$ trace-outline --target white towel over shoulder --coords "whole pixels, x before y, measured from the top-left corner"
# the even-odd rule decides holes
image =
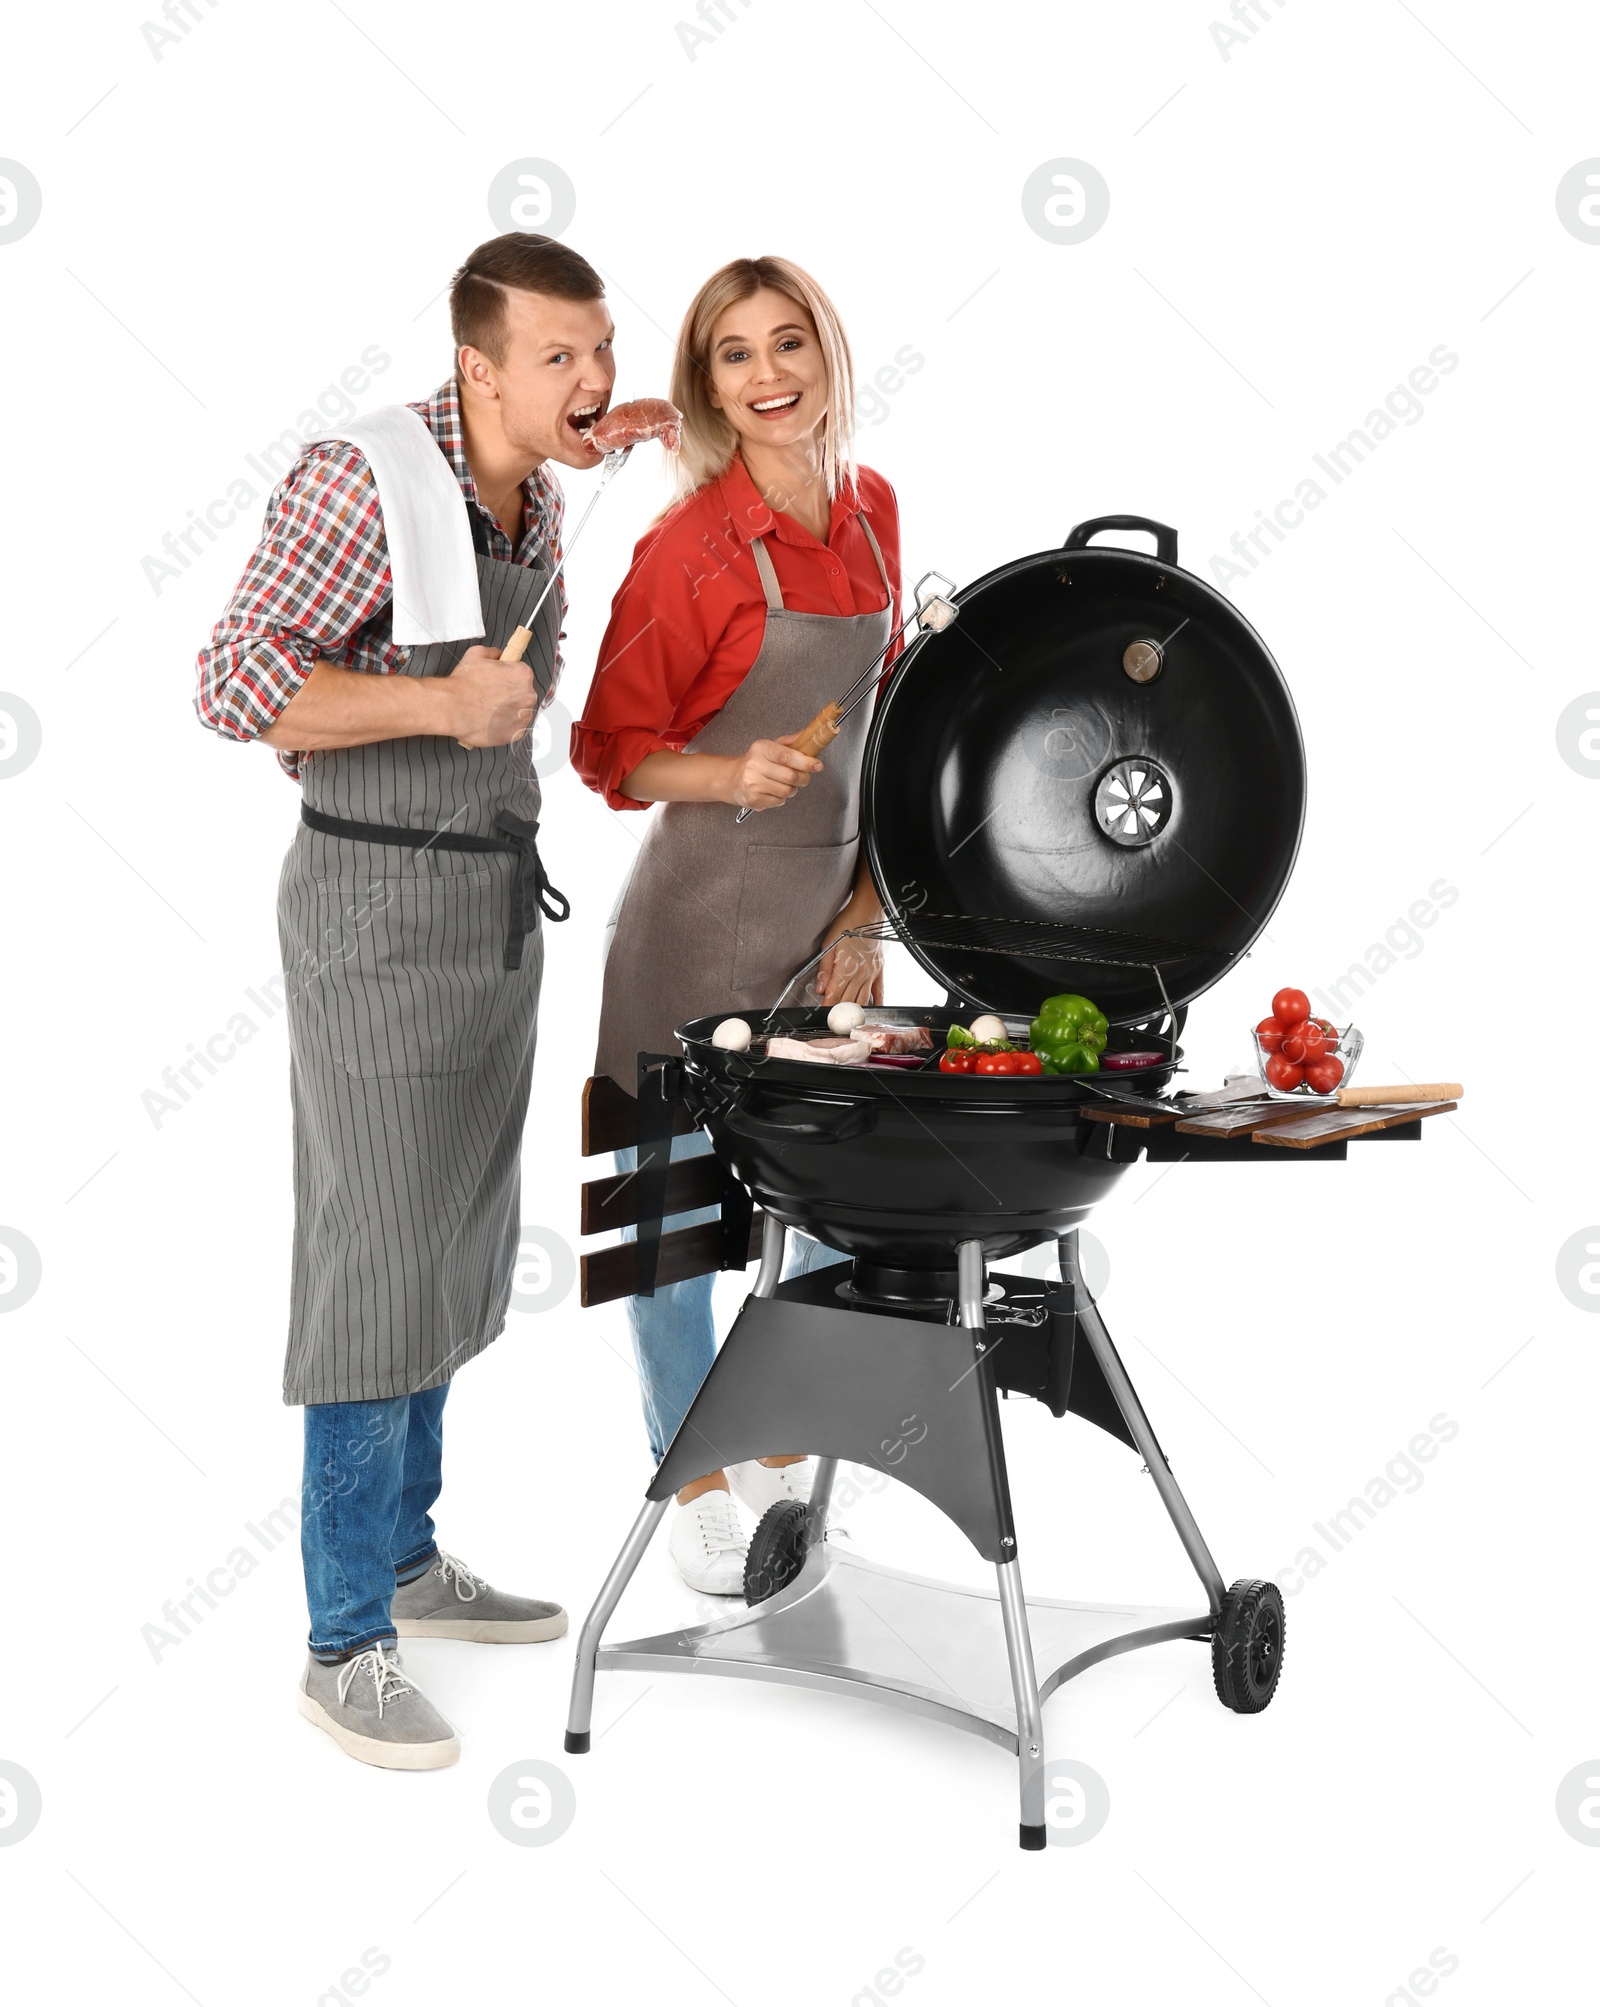
[[[402,646],[475,639],[484,632],[477,566],[464,498],[459,482],[426,421],[406,405],[383,406],[321,437],[354,445],[364,454],[377,487],[389,557],[393,590],[393,641]]]

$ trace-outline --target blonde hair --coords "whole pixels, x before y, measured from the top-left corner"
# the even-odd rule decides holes
[[[829,297],[808,273],[785,257],[736,258],[717,270],[698,290],[685,314],[676,349],[670,397],[683,415],[682,445],[677,464],[677,492],[679,500],[725,473],[737,453],[738,435],[724,414],[711,403],[711,350],[715,329],[726,309],[766,288],[783,294],[808,314],[818,337],[827,385],[827,411],[823,429],[824,474],[830,500],[856,481],[853,435],[855,390],[851,353],[841,320]]]

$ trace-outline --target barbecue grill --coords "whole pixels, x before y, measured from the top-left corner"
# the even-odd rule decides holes
[[[1002,567],[957,594],[960,619],[913,642],[880,700],[864,760],[862,832],[889,929],[947,992],[942,1009],[872,1014],[935,1032],[979,1008],[1021,1025],[1048,993],[1083,991],[1113,1020],[1109,1049],[1164,1048],[1165,1061],[1137,1072],[1037,1079],[832,1066],[765,1057],[761,1036],[823,1029],[822,1010],[775,1007],[747,1054],[714,1046],[715,1015],[680,1026],[678,1055],[639,1055],[635,1246],[585,1258],[585,1301],[747,1260],[758,1207],[761,1262],[755,1286],[646,1494],[645,1504],[580,1634],[566,1749],[587,1750],[597,1669],[713,1672],[862,1695],[979,1732],[1018,1756],[1021,1845],[1046,1845],[1047,1777],[1040,1704],[1065,1681],[1113,1654],[1167,1640],[1207,1640],[1222,1704],[1251,1715],[1273,1699],[1284,1654],[1283,1599],[1269,1581],[1223,1581],[1079,1269],[1076,1229],[1136,1161],[1341,1161],[1354,1138],[1415,1139],[1423,1110],[1301,1111],[1281,1101],[1175,1092],[1186,1009],[1251,947],[1280,899],[1297,853],[1305,802],[1304,750],[1288,687],[1262,640],[1229,603],[1178,565],[1174,530],[1122,515],[1079,525],[1063,546]],[[1111,1433],[1143,1458],[1204,1591],[1189,1607],[1100,1606],[1024,1598],[999,1419],[999,1396],[1027,1395]],[[751,1542],[745,1609],[698,1628],[602,1648],[604,1629],[675,1490],[711,1467],[801,1449],[817,1458],[811,1505],[775,1505]],[[826,1539],[830,1492],[841,1457],[884,1470],[941,1507],[997,1572],[994,1594],[920,1580],[860,1560]],[[824,1241],[850,1262],[780,1282],[790,1227]],[[668,1139],[693,1122],[710,1136],[715,1165],[668,1167]],[[989,1265],[1054,1240],[1059,1281],[992,1271]],[[661,1218],[717,1194],[722,1221],[661,1236]],[[1156,555],[1091,544],[1106,530],[1149,532]],[[609,1283],[590,1292],[590,1263],[608,1264]]]

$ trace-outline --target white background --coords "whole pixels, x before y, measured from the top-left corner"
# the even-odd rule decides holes
[[[183,36],[152,54],[134,5],[27,10],[11,24],[0,144],[43,188],[40,223],[0,252],[9,430],[5,686],[43,721],[39,758],[0,783],[8,976],[0,1223],[40,1249],[42,1284],[0,1320],[8,1557],[0,1751],[41,1786],[39,1828],[0,1856],[7,1986],[17,1997],[313,2004],[372,1946],[390,1962],[367,1998],[852,2002],[909,1947],[903,1997],[1380,2004],[1444,1946],[1450,2003],[1584,1997],[1597,1853],[1557,1823],[1558,1782],[1597,1754],[1591,1476],[1598,1326],[1557,1289],[1557,1250],[1600,1215],[1592,1152],[1595,782],[1559,757],[1557,717],[1599,681],[1592,638],[1594,301],[1600,251],[1561,225],[1556,184],[1600,148],[1587,9],[1262,1],[1254,33],[1221,52],[1208,0],[1038,7],[739,4],[690,59],[670,5],[477,10],[197,1]],[[934,565],[964,581],[1113,510],[1177,524],[1181,560],[1201,572],[1441,343],[1460,366],[1230,594],[1283,664],[1306,730],[1312,794],[1300,864],[1267,940],[1191,1013],[1192,1085],[1218,1080],[1279,984],[1336,978],[1442,877],[1460,897],[1362,999],[1367,1078],[1464,1078],[1468,1099],[1413,1146],[1353,1151],[1343,1167],[1135,1170],[1093,1224],[1112,1264],[1106,1312],[1226,1576],[1275,1573],[1435,1415],[1459,1433],[1355,1541],[1291,1596],[1283,1688],[1259,1720],[1222,1711],[1200,1646],[1172,1644],[1097,1668],[1047,1706],[1050,1750],[1093,1764],[1111,1791],[1110,1823],[1083,1848],[1017,1852],[1013,1765],[989,1744],[864,1705],[738,1684],[602,1676],[592,1756],[560,1754],[571,1649],[414,1645],[407,1658],[464,1737],[459,1768],[401,1777],[353,1765],[294,1713],[305,1613],[292,1537],[158,1663],[140,1633],[298,1485],[299,1414],[278,1404],[290,1227],[286,1041],[280,1016],[158,1127],[140,1100],[277,968],[273,892],[298,801],[267,752],[210,738],[192,716],[192,663],[257,535],[253,507],[157,594],[140,566],[373,343],[392,360],[362,404],[425,396],[450,366],[443,286],[491,221],[490,178],[528,155],[558,162],[578,191],[570,238],[605,270],[618,325],[619,395],[659,394],[690,290],[725,257],[771,249],[811,267],[840,305],[865,378],[910,343],[927,361],[870,415],[859,449],[900,491],[908,578]],[[510,1327],[451,1397],[441,1537],[492,1578],[585,1609],[635,1509],[648,1465],[620,1306],[580,1314],[575,1295]],[[1041,1594],[1187,1601],[1186,1563],[1134,1458],[1085,1426],[1015,1402],[1005,1412],[1026,1581]],[[601,925],[639,833],[561,771],[546,783],[547,862],[576,916],[550,936],[523,1217],[577,1242],[578,1090],[591,1058]],[[612,590],[663,488],[641,452],[573,558],[564,704],[580,708]],[[848,1514],[858,1549],[930,1573],[984,1576],[953,1530],[907,1493],[866,1497]],[[543,1848],[508,1845],[485,1813],[490,1780],[531,1756],[564,1767],[579,1793],[571,1831]],[[1093,162],[1112,192],[1106,227],[1067,247],[1029,229],[1022,183],[1058,156]],[[662,1549],[648,1558],[616,1636],[693,1616]]]

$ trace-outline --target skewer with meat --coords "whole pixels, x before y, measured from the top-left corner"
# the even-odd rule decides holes
[[[681,415],[669,401],[659,398],[643,398],[614,406],[587,428],[582,437],[605,458],[599,482],[582,517],[568,539],[566,548],[528,617],[514,630],[501,652],[502,661],[520,661],[532,635],[533,622],[602,493],[636,444],[659,438],[668,452],[679,451]]]
[[[681,414],[668,400],[661,398],[640,398],[612,407],[590,426],[584,436],[591,446],[605,454],[653,439],[659,439],[667,451],[675,453],[679,450]]]

